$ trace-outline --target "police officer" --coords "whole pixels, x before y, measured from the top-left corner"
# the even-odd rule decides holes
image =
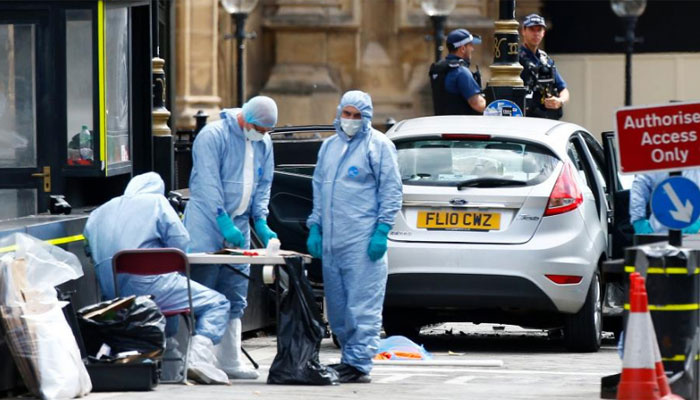
[[[436,115],[482,115],[486,105],[485,100],[481,93],[480,73],[473,73],[469,70],[470,60],[475,45],[481,43],[481,37],[473,35],[465,29],[457,29],[448,34],[446,42],[449,53],[445,59],[431,65],[429,74],[431,82],[434,110]]]
[[[521,77],[526,85],[532,92],[532,98],[527,100],[526,109],[526,115],[531,116],[554,119],[562,118],[562,105],[569,100],[569,93],[566,83],[556,69],[554,61],[539,47],[545,35],[545,22],[544,18],[536,14],[527,15],[523,22],[522,34],[523,42],[519,50],[519,60],[523,67]]]

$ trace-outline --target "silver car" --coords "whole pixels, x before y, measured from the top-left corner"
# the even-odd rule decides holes
[[[547,329],[563,328],[565,346],[572,351],[597,351],[601,344],[603,291],[601,265],[610,255],[609,226],[612,208],[606,194],[609,162],[601,145],[588,131],[574,124],[535,118],[443,116],[411,119],[400,122],[386,133],[395,143],[404,186],[403,207],[389,236],[389,275],[385,302],[384,325],[387,334],[415,335],[421,326],[437,322],[460,321],[505,323]]]

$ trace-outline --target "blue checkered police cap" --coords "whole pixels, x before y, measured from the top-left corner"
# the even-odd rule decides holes
[[[531,15],[527,15],[523,21],[523,27],[541,26],[546,27],[545,20],[544,18],[539,15],[535,14],[529,14]]]
[[[446,43],[448,44],[448,48],[455,49],[470,43],[477,45],[481,43],[481,38],[477,35],[472,35],[468,30],[464,29],[456,29],[449,33],[446,39]]]

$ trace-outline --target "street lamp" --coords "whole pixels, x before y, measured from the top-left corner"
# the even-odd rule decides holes
[[[237,65],[237,75],[236,79],[237,89],[237,99],[239,107],[243,105],[244,101],[243,61],[244,41],[248,36],[245,31],[245,21],[247,17],[257,4],[258,0],[221,0],[221,3],[227,13],[231,15],[232,21],[236,27],[235,34],[231,37],[235,37],[237,49],[236,59]],[[226,37],[230,38],[231,36]]]
[[[640,38],[635,37],[635,29],[638,17],[642,15],[645,10],[646,4],[646,0],[611,0],[611,7],[614,13],[624,21],[626,26],[626,33],[624,38],[617,37],[616,41],[626,43],[625,56],[625,106],[631,105],[631,57],[634,50],[634,44],[641,42]]]
[[[435,62],[439,61],[442,57],[443,43],[445,39],[444,32],[446,18],[454,9],[456,5],[456,0],[421,0],[421,6],[424,13],[429,16],[433,24],[434,30],[435,52]]]

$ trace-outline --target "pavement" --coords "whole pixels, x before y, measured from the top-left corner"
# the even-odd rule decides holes
[[[503,367],[484,367],[459,365],[427,366],[418,361],[413,366],[379,365],[372,370],[370,384],[345,384],[336,386],[266,385],[267,372],[276,354],[276,336],[263,336],[246,339],[243,346],[260,365],[261,378],[254,381],[235,381],[230,385],[200,385],[162,384],[150,392],[133,392],[91,393],[89,399],[131,399],[137,396],[141,399],[209,399],[216,398],[247,399],[277,399],[282,400],[305,399],[447,399],[463,398],[476,399],[599,399],[600,377],[620,372],[621,363],[617,355],[614,339],[609,335],[599,353],[567,353],[558,337],[550,337],[545,331],[523,329],[518,327],[487,324],[443,324],[422,330],[419,342],[441,362],[463,364],[472,361],[503,361]],[[330,339],[323,339],[319,360],[323,363],[339,362],[340,353]]]

